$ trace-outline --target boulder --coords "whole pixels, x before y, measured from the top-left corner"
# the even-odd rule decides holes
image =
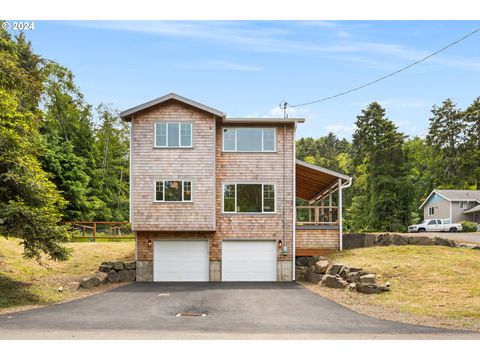
[[[83,278],[79,286],[85,289],[89,289],[97,286],[100,284],[100,280],[95,276],[92,276]]]
[[[309,281],[309,282],[317,284],[321,281],[322,277],[320,274],[315,273],[314,268],[315,267],[308,267],[304,275],[305,280]]]
[[[360,276],[358,281],[359,281],[360,284],[375,284],[376,280],[376,278],[375,274],[365,274],[367,275]]]
[[[375,245],[380,246],[388,246],[392,245],[392,237],[387,233],[383,233],[385,234],[379,234],[376,236]]]
[[[350,272],[350,268],[348,266],[344,266],[340,271],[338,274],[339,275],[343,278],[346,279],[349,272]]]
[[[354,283],[350,283],[348,286],[348,290],[355,291],[356,289],[356,284]]]
[[[410,236],[412,237],[408,237],[408,244],[412,245],[416,245],[431,246],[435,245],[435,240],[426,236]]]
[[[103,272],[96,272],[95,274],[95,278],[96,276],[102,284],[107,282],[108,281],[108,277],[107,273]]]
[[[403,245],[407,245],[408,243],[408,239],[404,236],[397,234],[392,234],[394,235],[390,235],[390,236],[392,240],[392,244],[395,245],[399,246]]]
[[[451,247],[455,247],[456,246],[455,242],[451,240],[438,237],[435,237],[434,240],[435,245]]]
[[[124,270],[125,266],[124,268],[124,263],[119,261],[113,263],[113,270],[119,271]]]
[[[315,256],[310,256],[312,257],[308,257],[308,263],[307,265],[311,267],[311,266],[315,266],[316,262],[321,259],[319,258],[321,257]]]
[[[303,267],[307,266],[309,261],[308,257],[304,257],[302,256],[300,257],[296,257],[296,261],[295,262],[296,266],[303,266]]]
[[[118,273],[120,280],[118,281],[123,282],[129,281],[129,274],[130,270],[121,270],[123,271],[119,271]]]
[[[330,261],[321,259],[322,260],[318,260],[315,264],[315,272],[319,274],[325,274],[326,271]]]
[[[136,261],[129,261],[124,263],[126,271],[127,270],[135,270],[136,268]]]
[[[362,271],[355,271],[353,272],[349,272],[346,277],[346,280],[353,283],[358,282],[360,277],[364,275],[366,275],[366,273]]]
[[[331,275],[335,275],[339,273],[341,273],[340,272],[344,266],[343,264],[334,263],[329,265],[326,271],[327,274]]]
[[[120,277],[119,273],[118,273],[114,270],[110,270],[108,273],[108,281],[113,282],[118,282],[120,281]]]
[[[113,268],[113,264],[110,262],[105,262],[100,265],[98,270],[101,272],[105,272],[106,273],[112,269]]]
[[[388,291],[391,289],[387,286],[382,286],[374,284],[367,284],[357,283],[356,286],[356,290],[361,293],[368,294],[377,294],[383,292]]]
[[[303,266],[296,266],[295,269],[295,279],[298,281],[302,281],[305,279],[304,277],[307,267]]]
[[[331,288],[344,288],[349,284],[343,279],[337,275],[332,275],[326,274],[322,279],[323,282],[324,280],[324,285]]]

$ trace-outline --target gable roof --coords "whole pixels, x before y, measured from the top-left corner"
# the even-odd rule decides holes
[[[448,201],[473,201],[480,202],[480,190],[440,190],[434,189],[429,195],[421,205],[420,205],[419,209],[423,208],[423,207],[434,193],[439,195]]]
[[[162,103],[171,100],[175,100],[210,113],[219,117],[223,118],[227,115],[225,113],[219,110],[210,107],[190,99],[184,97],[174,93],[171,93],[131,108],[124,111],[120,113],[120,117],[125,121],[131,121],[131,116],[136,113],[151,107]]]

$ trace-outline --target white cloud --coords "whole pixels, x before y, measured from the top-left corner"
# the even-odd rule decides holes
[[[221,42],[231,46],[238,46],[257,51],[286,52],[299,51],[317,53],[340,61],[353,62],[374,62],[386,64],[394,67],[421,59],[436,49],[422,50],[416,49],[402,44],[349,40],[356,27],[361,27],[361,25],[346,25],[340,22],[322,21],[289,23],[289,27],[282,27],[275,23],[271,26],[254,27],[249,22],[237,21],[198,21],[194,22],[184,21],[86,21],[73,23],[77,25],[112,30],[149,33],[166,36],[179,37]],[[472,57],[449,56],[444,53],[427,60],[427,62],[476,71],[480,71],[480,59]],[[298,27],[304,25],[336,30],[337,36],[331,39],[330,43],[326,43],[324,39],[320,42],[297,40],[292,39],[292,35],[299,35]],[[401,60],[407,60],[407,63],[392,63],[392,59]],[[378,59],[379,55],[387,57],[388,61],[384,59]]]

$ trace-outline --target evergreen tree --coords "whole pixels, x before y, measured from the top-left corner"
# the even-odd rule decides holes
[[[462,113],[456,106],[451,99],[446,99],[440,107],[434,106],[431,111],[432,115],[430,122],[429,132],[427,136],[427,144],[433,148],[435,157],[432,171],[435,180],[434,187],[458,189],[464,188],[468,186],[464,172],[464,168],[462,164],[464,160],[462,154],[465,144],[465,124],[463,120]]]
[[[106,205],[101,214],[104,219],[120,221],[128,221],[129,201],[129,130],[126,124],[120,119],[118,111],[105,104],[101,104],[96,109],[99,121],[99,126],[96,131],[96,150],[99,155],[99,162],[96,177],[98,181],[97,189],[100,189],[97,195]]]
[[[42,157],[44,168],[53,175],[53,180],[68,202],[63,214],[65,220],[93,220],[96,216],[96,210],[105,205],[93,195],[92,182],[95,172],[96,165],[95,138],[91,111],[91,107],[85,103],[83,96],[75,84],[72,72],[57,63],[48,62],[46,69],[45,88],[42,105],[45,117],[41,130],[48,151]]]
[[[403,145],[405,137],[385,115],[385,111],[378,103],[374,102],[357,117],[356,130],[354,134],[352,147],[354,152],[353,160],[358,174],[365,178],[354,189],[354,195],[365,196],[361,201],[353,200],[351,212],[352,222],[360,224],[366,223],[368,227],[362,230],[395,231],[402,231],[410,220],[411,186],[408,176],[408,167],[403,150]]]
[[[465,111],[463,114],[464,119],[466,123],[466,140],[464,156],[461,158],[465,160],[465,165],[464,174],[466,175],[471,174],[472,178],[471,183],[475,184],[476,189],[480,191],[480,96],[474,100],[474,101]]]

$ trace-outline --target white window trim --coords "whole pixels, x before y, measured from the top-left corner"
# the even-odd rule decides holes
[[[253,181],[251,182],[226,182],[222,183],[222,214],[229,214],[250,215],[260,215],[277,214],[277,185],[272,182],[259,182]],[[237,212],[237,195],[238,193],[237,189],[237,185],[261,185],[262,191],[262,212]],[[224,211],[224,190],[226,185],[235,185],[235,211]],[[275,211],[271,212],[272,211],[264,211],[264,185],[272,185],[274,188],[274,203]]]
[[[464,209],[466,208],[467,202],[462,201],[460,202],[459,203],[459,208]]]
[[[436,209],[434,208],[436,207],[432,206],[428,208],[428,215],[433,215],[435,214],[434,210]]]
[[[277,127],[251,127],[253,126],[247,127],[241,127],[243,129],[262,129],[262,135],[261,137],[262,141],[262,150],[237,150],[237,130],[239,127],[234,127],[228,126],[230,127],[222,127],[222,151],[232,153],[232,152],[245,153],[273,153],[277,152]],[[225,143],[224,139],[225,133],[224,129],[233,129],[235,136],[235,150],[225,150]],[[274,150],[264,150],[264,129],[274,129]]]
[[[154,124],[154,148],[167,148],[171,149],[186,148],[193,148],[193,131],[194,127],[193,122],[187,121],[156,121]],[[168,124],[178,124],[179,128],[178,135],[178,140],[179,146],[168,146],[168,128],[169,128]],[[190,124],[190,145],[188,146],[182,146],[181,143],[181,125],[184,124]],[[165,146],[159,145],[157,143],[157,124],[166,124],[166,144]]]
[[[171,204],[180,203],[192,203],[194,200],[194,196],[193,198],[194,193],[193,188],[194,186],[193,181],[185,179],[174,179],[176,180],[168,179],[160,179],[154,181],[154,187],[153,202],[158,203],[166,203],[168,204],[173,203]],[[182,200],[180,201],[166,201],[164,200],[165,196],[165,182],[168,181],[178,181],[182,182]],[[190,182],[191,186],[191,200],[184,200],[184,182]],[[156,197],[156,188],[157,182],[163,182],[163,200],[157,200]]]

